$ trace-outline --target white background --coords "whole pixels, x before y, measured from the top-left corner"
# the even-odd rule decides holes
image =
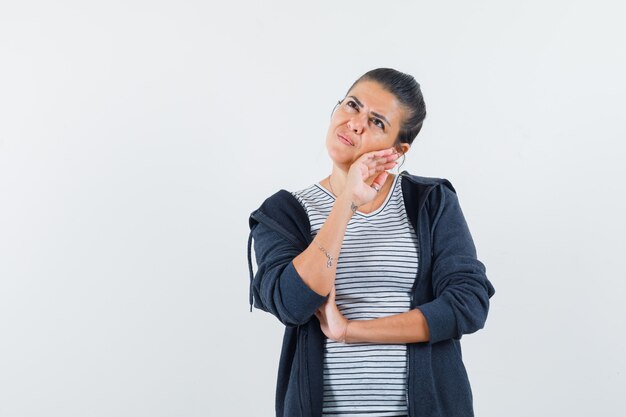
[[[332,107],[357,77],[374,67],[392,67],[411,74],[421,83],[429,115],[403,167],[413,174],[446,177],[455,185],[479,252],[496,290],[485,329],[463,338],[464,358],[473,388],[477,416],[622,416],[626,407],[626,282],[623,268],[626,201],[624,197],[626,33],[620,2],[544,1],[419,2],[415,1],[230,2],[188,1],[27,2],[2,0],[0,8],[0,417],[47,416],[273,416],[275,375],[282,333],[281,323],[263,311],[248,312],[247,223],[249,213],[277,189],[299,190],[329,175],[331,165],[323,144]]]

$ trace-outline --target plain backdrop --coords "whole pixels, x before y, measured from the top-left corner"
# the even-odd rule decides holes
[[[430,1],[244,1],[68,1],[0,1],[0,417],[271,416],[282,327],[275,318],[259,310],[249,313],[247,261],[248,215],[278,189],[301,190],[331,173],[324,142],[331,110],[358,76],[375,67],[392,67],[414,75],[422,86],[429,116],[402,168],[419,175],[445,177],[454,184],[481,258],[496,289],[485,328],[462,339],[464,359],[472,385],[477,417],[624,415],[626,407],[626,279],[623,268],[626,201],[624,194],[626,55],[623,5],[616,1]]]

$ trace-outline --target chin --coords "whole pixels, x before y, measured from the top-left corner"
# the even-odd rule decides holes
[[[326,144],[327,154],[334,164],[340,166],[344,165],[348,168],[359,156],[355,156],[354,150],[340,143],[335,139],[334,133],[331,138],[327,138]]]
[[[340,158],[334,157],[331,155],[329,155],[331,160],[335,166],[342,168],[345,168],[346,172],[349,169],[353,162],[353,160],[349,158]]]

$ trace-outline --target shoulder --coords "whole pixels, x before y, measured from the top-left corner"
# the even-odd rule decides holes
[[[250,214],[249,223],[251,234],[257,229],[257,225],[264,225],[263,229],[270,229],[281,234],[297,246],[305,250],[307,243],[310,239],[311,228],[307,212],[296,198],[291,192],[281,189],[269,197],[255,210]]]
[[[456,192],[450,181],[444,178],[430,177],[421,176],[409,174],[406,170],[400,173],[402,182],[402,190],[406,208],[409,213],[416,213],[425,207],[428,211],[437,211],[446,200],[446,196],[451,195],[455,195]]]
[[[426,188],[430,188],[435,186],[442,185],[449,189],[453,192],[455,192],[454,188],[449,180],[445,178],[432,177],[420,176],[411,174],[407,171],[403,171],[399,174],[402,181],[410,186]]]
[[[289,191],[281,189],[264,200],[260,207],[252,212],[249,219],[250,227],[252,227],[257,223],[269,219],[277,222],[281,222],[288,218],[303,219],[308,219],[306,212],[296,197]]]

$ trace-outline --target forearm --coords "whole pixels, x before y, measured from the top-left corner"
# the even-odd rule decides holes
[[[425,342],[429,340],[429,329],[425,318],[419,309],[413,309],[406,312],[377,319],[365,320],[349,320],[346,336],[346,343],[359,343],[363,342],[376,343],[408,343]]]
[[[342,245],[347,225],[353,214],[351,206],[352,202],[347,198],[339,196],[336,200],[330,213],[325,222],[318,232],[310,246],[293,260],[294,266],[301,278],[312,290],[321,295],[327,296],[334,284],[336,275],[337,262]],[[319,248],[318,243],[333,258],[329,268],[329,260],[324,251]]]

